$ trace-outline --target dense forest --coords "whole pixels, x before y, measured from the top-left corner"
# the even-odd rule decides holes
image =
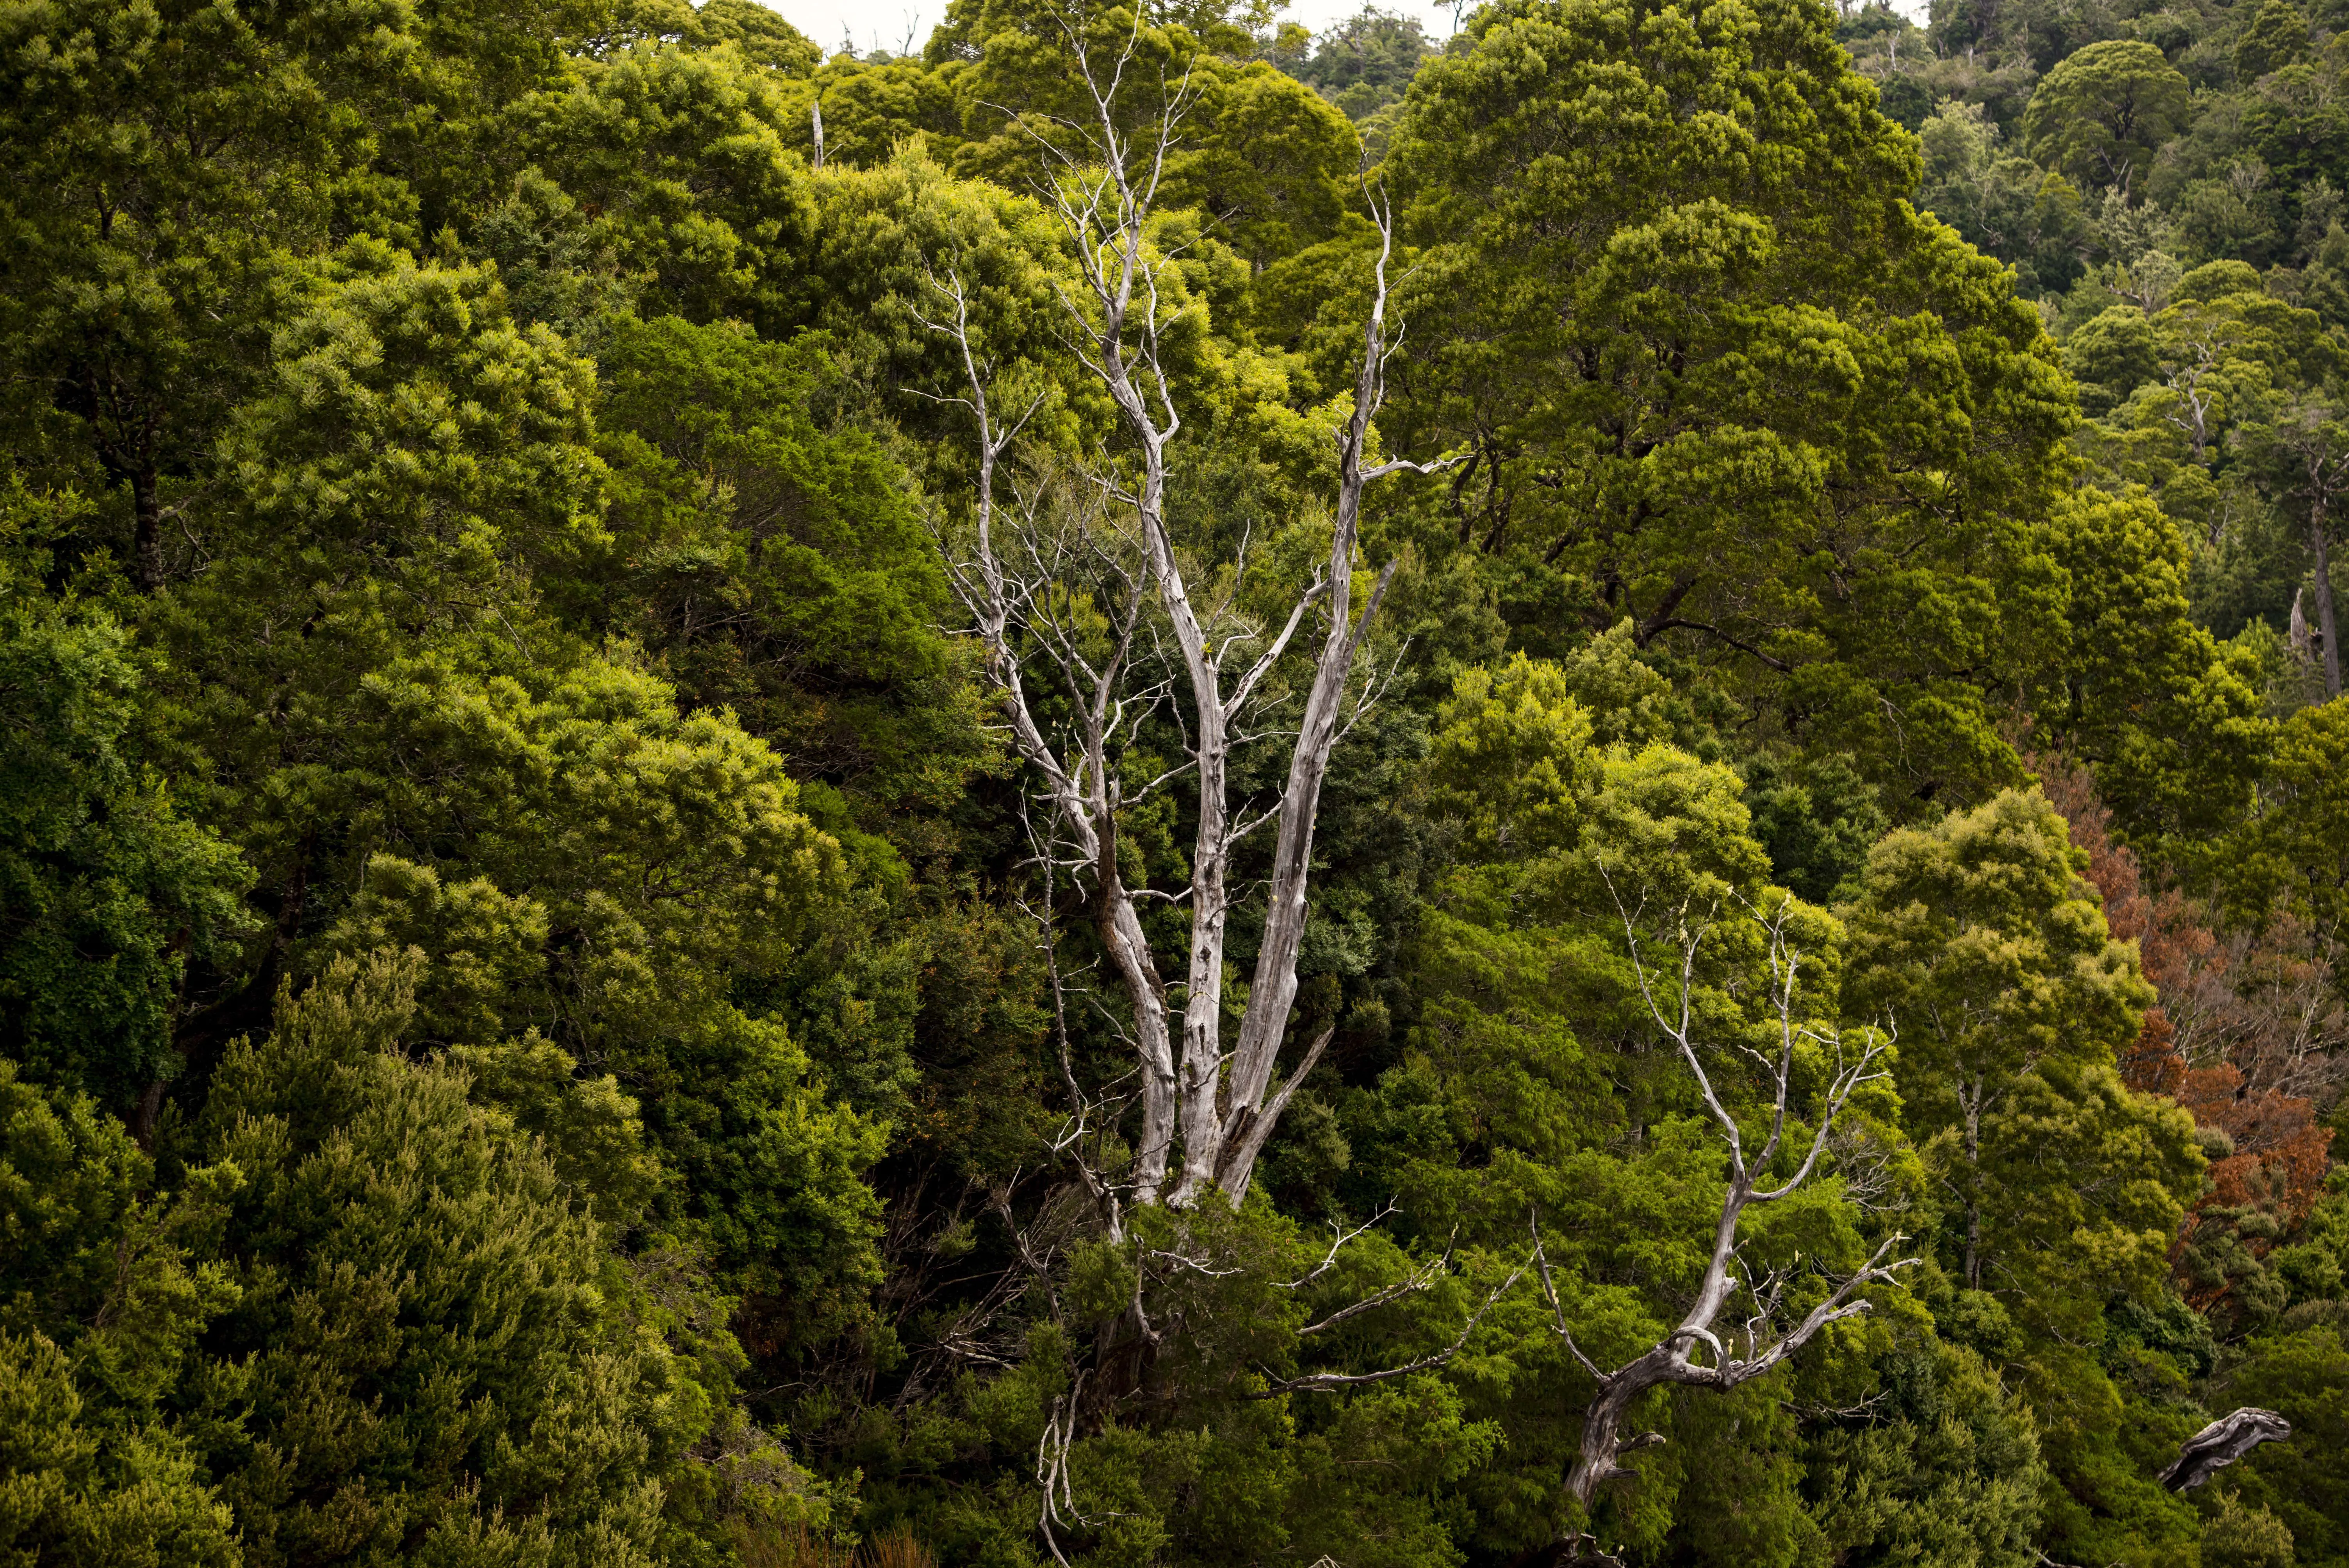
[[[1815,0],[1493,0],[1443,43],[1376,9],[1322,35],[1217,0],[957,0],[919,52],[823,53],[747,0],[5,0],[0,32],[0,1563],[27,1568],[946,1568],[2349,1565],[2349,748],[2330,530],[2349,503],[2349,4],[2255,0],[1940,0],[1929,26]],[[2205,1425],[2246,1408],[2290,1425],[2233,1464],[2171,1469]]]

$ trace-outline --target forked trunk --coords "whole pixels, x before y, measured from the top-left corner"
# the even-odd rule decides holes
[[[1081,177],[1055,189],[1058,215],[1075,244],[1087,304],[1071,308],[1082,361],[1108,394],[1132,442],[1133,473],[1092,476],[1102,499],[1133,518],[1139,566],[1092,553],[1123,603],[1112,657],[1101,664],[1030,608],[1051,601],[1062,556],[1050,547],[1002,555],[995,539],[995,466],[1027,418],[996,422],[959,276],[932,281],[955,315],[927,325],[959,346],[979,438],[977,552],[968,563],[947,560],[956,590],[973,615],[1018,752],[1043,780],[1052,820],[1039,847],[1094,882],[1094,921],[1131,1009],[1142,1133],[1120,1188],[1135,1202],[1192,1206],[1212,1188],[1238,1202],[1289,1098],[1332,1037],[1325,1029],[1276,1085],[1294,1008],[1319,795],[1346,718],[1361,644],[1393,569],[1389,564],[1357,617],[1350,588],[1363,492],[1368,481],[1402,469],[1431,473],[1449,463],[1364,462],[1383,387],[1392,212],[1372,201],[1381,241],[1351,413],[1340,433],[1340,483],[1328,555],[1279,627],[1235,622],[1231,608],[1195,603],[1166,515],[1170,449],[1183,424],[1159,350],[1162,259],[1147,243],[1148,217],[1184,99],[1171,101],[1154,146],[1130,146],[1104,87],[1080,56],[1098,110]],[[1182,665],[1174,686],[1188,702],[1183,729],[1197,804],[1187,889],[1127,888],[1117,865],[1117,814],[1174,775],[1121,797],[1122,746],[1164,696],[1126,663],[1147,602],[1154,601]],[[1324,619],[1312,679],[1296,717],[1284,788],[1266,820],[1231,792],[1231,757],[1253,735],[1288,730],[1287,716],[1268,725],[1266,686],[1316,610]],[[1236,1044],[1224,1040],[1233,853],[1250,831],[1274,829],[1262,937]],[[1179,1015],[1136,906],[1152,896],[1188,909]],[[1050,735],[1028,700],[1022,665],[1036,643],[1050,647],[1073,714],[1067,731]],[[1225,663],[1239,648],[1261,650],[1244,671]]]
[[[1587,1410],[1578,1452],[1568,1480],[1568,1490],[1582,1505],[1587,1517],[1593,1507],[1599,1489],[1607,1481],[1632,1474],[1619,1462],[1624,1453],[1662,1442],[1660,1433],[1643,1433],[1626,1440],[1621,1431],[1632,1401],[1654,1384],[1619,1374],[1594,1399]],[[1660,1353],[1652,1352],[1624,1372],[1630,1374]]]

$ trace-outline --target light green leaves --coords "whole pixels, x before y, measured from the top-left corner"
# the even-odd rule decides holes
[[[1569,694],[1564,675],[1555,665],[1535,663],[1520,655],[1497,676],[1484,668],[1465,672],[1455,685],[1430,762],[1435,810],[1459,813],[1464,824],[1464,851],[1479,858],[1522,861],[1567,848],[1577,842],[1584,802],[1597,782],[1598,758],[1590,748],[1591,720]]]

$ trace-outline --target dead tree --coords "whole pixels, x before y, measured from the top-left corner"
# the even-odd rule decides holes
[[[2198,305],[2185,311],[2177,325],[2178,349],[2159,362],[2159,372],[2171,398],[2160,407],[2160,416],[2188,440],[2195,464],[2203,463],[2211,446],[2223,437],[2230,388],[2223,372],[2229,353],[2240,343],[2245,332],[2240,317],[2222,310]]]
[[[2288,493],[2307,506],[2306,530],[2327,699],[2340,696],[2343,686],[2334,600],[2330,576],[2328,513],[2332,500],[2349,489],[2349,435],[2329,405],[2304,399],[2287,407],[2277,421],[2272,438],[2283,461]]]
[[[1316,818],[1332,750],[1372,695],[1356,675],[1367,630],[1394,570],[1389,562],[1356,615],[1354,573],[1364,490],[1381,476],[1445,466],[1367,459],[1388,357],[1392,211],[1372,193],[1380,242],[1351,412],[1337,434],[1339,473],[1327,558],[1278,622],[1246,615],[1234,585],[1207,603],[1187,576],[1166,511],[1170,472],[1184,423],[1164,340],[1182,313],[1148,230],[1193,93],[1187,82],[1161,82],[1144,129],[1129,132],[1120,98],[1137,71],[1135,39],[1106,63],[1066,24],[1088,111],[1037,133],[1048,176],[1040,191],[1068,238],[1074,273],[1062,290],[1066,342],[1115,407],[1124,456],[1081,476],[1074,500],[1006,478],[1006,461],[1036,405],[1007,417],[990,397],[993,372],[974,335],[966,286],[952,267],[933,268],[940,307],[926,324],[959,346],[967,387],[954,397],[976,420],[978,465],[972,536],[945,552],[951,583],[972,623],[1014,749],[1037,781],[1050,840],[1040,850],[1085,881],[1100,937],[1127,1003],[1141,1123],[1122,1187],[1133,1202],[1189,1207],[1214,1188],[1237,1203],[1289,1098],[1330,1042],[1326,1029],[1278,1073],[1297,991]],[[1189,885],[1178,892],[1129,888],[1118,866],[1120,813],[1187,774],[1196,793]],[[1266,828],[1273,833],[1261,944],[1235,1039],[1226,1038],[1226,954],[1236,849]],[[1128,789],[1120,762],[1143,721],[1172,707],[1187,753],[1179,767]],[[1286,782],[1269,803],[1240,799],[1230,776],[1236,749],[1287,740]],[[1151,897],[1188,910],[1187,954],[1180,975],[1163,973],[1140,916]],[[1319,638],[1302,702],[1278,711],[1271,678],[1299,638]],[[1048,668],[1072,719],[1048,727],[1030,686],[1029,663]],[[1249,567],[1243,543],[1227,583],[1235,585]]]
[[[1868,1284],[1889,1281],[1913,1259],[1885,1262],[1904,1237],[1897,1233],[1884,1241],[1858,1271],[1832,1284],[1827,1294],[1790,1323],[1784,1309],[1794,1272],[1775,1265],[1758,1274],[1741,1254],[1739,1231],[1746,1211],[1794,1193],[1818,1172],[1838,1118],[1857,1088],[1889,1075],[1878,1067],[1890,1041],[1876,1028],[1845,1032],[1808,1023],[1801,1017],[1797,979],[1803,962],[1788,930],[1792,902],[1784,899],[1767,912],[1749,908],[1737,916],[1757,925],[1764,940],[1777,1049],[1765,1052],[1737,1043],[1770,1095],[1766,1135],[1749,1152],[1739,1117],[1724,1100],[1705,1059],[1723,1051],[1699,1042],[1695,1004],[1701,954],[1718,924],[1716,915],[1684,903],[1670,914],[1670,934],[1677,950],[1671,969],[1652,967],[1643,954],[1639,910],[1617,900],[1640,993],[1656,1026],[1676,1047],[1726,1145],[1728,1178],[1701,1283],[1676,1326],[1642,1354],[1611,1369],[1599,1365],[1576,1344],[1535,1225],[1536,1259],[1557,1332],[1596,1386],[1567,1485],[1587,1514],[1602,1483],[1628,1473],[1619,1462],[1624,1453],[1664,1441],[1657,1432],[1626,1436],[1623,1427],[1636,1401],[1654,1388],[1671,1386],[1728,1390],[1764,1374],[1800,1351],[1826,1326],[1870,1310],[1857,1293]],[[1806,1153],[1794,1170],[1773,1184],[1767,1175],[1786,1142],[1798,1045],[1808,1042],[1829,1053],[1835,1064]],[[1743,1324],[1724,1329],[1720,1319],[1734,1302],[1745,1309]]]
[[[2289,1440],[2293,1432],[2290,1423],[2275,1412],[2257,1408],[2242,1408],[2208,1425],[2182,1445],[2179,1457],[2158,1477],[2164,1486],[2176,1493],[2204,1484],[2220,1470],[2242,1460],[2262,1443]]]

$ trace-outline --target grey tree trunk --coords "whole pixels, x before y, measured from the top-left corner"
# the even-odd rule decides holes
[[[1625,1436],[1622,1428],[1635,1400],[1665,1385],[1733,1389],[1799,1352],[1826,1326],[1871,1310],[1859,1289],[1889,1279],[1916,1260],[1885,1261],[1905,1237],[1896,1233],[1882,1243],[1861,1268],[1792,1323],[1778,1315],[1785,1277],[1775,1269],[1758,1278],[1738,1251],[1743,1215],[1801,1189],[1820,1168],[1830,1133],[1855,1089],[1883,1078],[1886,1038],[1869,1029],[1850,1055],[1848,1036],[1804,1024],[1795,979],[1804,959],[1789,941],[1785,906],[1772,914],[1747,912],[1765,934],[1778,1049],[1764,1064],[1774,1083],[1768,1134],[1757,1150],[1746,1150],[1737,1119],[1717,1092],[1699,1048],[1693,1003],[1699,951],[1712,929],[1711,919],[1680,923],[1672,969],[1650,969],[1630,910],[1617,890],[1617,899],[1643,1000],[1654,1023],[1674,1043],[1726,1145],[1730,1177],[1718,1215],[1708,1265],[1693,1301],[1676,1327],[1646,1352],[1611,1371],[1599,1367],[1576,1345],[1536,1231],[1536,1259],[1558,1335],[1596,1385],[1567,1486],[1587,1516],[1600,1486],[1625,1472],[1621,1455],[1665,1440],[1657,1433]],[[1834,1063],[1807,1151],[1795,1171],[1774,1188],[1760,1183],[1785,1140],[1793,1104],[1796,1056],[1803,1045],[1816,1048]],[[1752,1308],[1743,1326],[1715,1330],[1725,1308],[1742,1294]]]
[[[161,540],[161,516],[158,492],[159,478],[152,467],[143,467],[132,476],[134,522],[132,574],[135,584],[140,591],[152,593],[162,585],[164,573]]]
[[[1071,241],[1075,274],[1062,296],[1073,354],[1116,409],[1129,444],[1123,462],[1078,474],[1083,521],[1050,523],[1030,491],[1015,534],[999,539],[995,469],[1028,417],[998,421],[959,275],[932,276],[953,315],[926,325],[958,344],[968,387],[957,401],[978,419],[979,459],[975,552],[945,549],[951,583],[971,615],[1016,750],[1041,783],[1040,857],[1091,882],[1099,931],[1131,1009],[1141,1135],[1123,1174],[1092,1178],[1095,1193],[1188,1207],[1214,1188],[1237,1203],[1288,1099],[1331,1037],[1325,1030],[1276,1078],[1292,1019],[1319,800],[1333,749],[1371,695],[1355,676],[1365,634],[1394,566],[1389,563],[1356,614],[1353,575],[1365,486],[1397,470],[1433,472],[1450,463],[1366,462],[1387,359],[1392,214],[1372,201],[1381,238],[1351,412],[1338,433],[1339,479],[1329,552],[1278,626],[1251,621],[1211,574],[1195,595],[1165,513],[1171,461],[1183,424],[1161,336],[1174,316],[1161,276],[1172,263],[1148,240],[1155,197],[1195,88],[1173,90],[1146,130],[1131,133],[1116,100],[1133,50],[1100,69],[1072,37],[1095,111],[1074,152],[1040,137],[1054,176],[1044,199]],[[1117,864],[1117,815],[1185,773],[1197,800],[1186,889],[1128,888]],[[1269,826],[1274,839],[1262,939],[1236,1043],[1226,1045],[1227,941],[1234,851],[1249,833]],[[1181,717],[1187,761],[1130,790],[1121,763],[1142,718],[1164,702]],[[1234,796],[1230,765],[1237,748],[1289,736],[1286,786],[1268,809]],[[1316,614],[1321,639],[1310,682],[1293,715],[1267,707],[1268,679]],[[1189,912],[1186,954],[1180,976],[1161,974],[1137,906],[1153,896]],[[1107,660],[1074,634],[1055,607],[1078,592],[1119,606]],[[1048,733],[1030,700],[1023,659],[1052,666],[1071,717]],[[1171,647],[1175,672],[1136,670],[1137,651]],[[1234,582],[1249,567],[1244,549],[1229,570]],[[1169,979],[1185,988],[1177,1009]]]
[[[2311,503],[2310,541],[2314,564],[2313,582],[2320,632],[2323,645],[2323,665],[2327,699],[2341,696],[2343,688],[2333,588],[2329,573],[2329,552],[2326,533],[2326,507],[2321,495]]]

